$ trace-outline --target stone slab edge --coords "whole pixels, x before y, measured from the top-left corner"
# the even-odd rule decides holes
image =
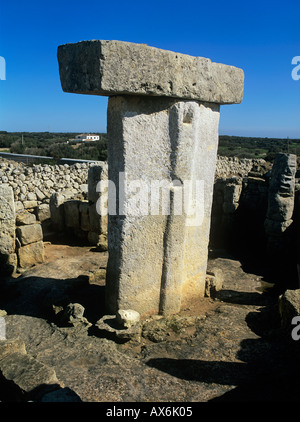
[[[59,71],[63,92],[106,96],[117,95],[139,95],[162,96],[222,104],[240,103],[243,97],[244,77],[244,71],[236,67],[213,62],[207,58],[191,56],[153,47],[147,45],[113,40],[92,40],[66,44],[58,46],[57,56],[59,64]]]

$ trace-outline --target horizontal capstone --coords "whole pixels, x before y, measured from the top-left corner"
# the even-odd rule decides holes
[[[60,76],[62,87],[65,92],[104,96],[123,95],[141,95],[160,96],[194,100],[222,104],[240,103],[243,97],[244,75],[243,70],[235,67],[213,62],[207,58],[191,56],[161,49],[142,44],[111,40],[92,40],[58,46],[58,59]]]

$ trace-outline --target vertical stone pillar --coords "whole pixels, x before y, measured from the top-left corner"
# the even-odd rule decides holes
[[[115,197],[118,201],[117,208],[122,215],[110,216],[108,231],[109,247],[110,251],[107,272],[107,302],[110,309],[125,309],[135,307],[139,303],[138,312],[176,312],[180,310],[182,300],[204,295],[210,215],[218,139],[219,106],[195,101],[179,101],[174,99],[126,96],[116,96],[109,99],[108,112],[108,146],[109,178],[117,188]]]
[[[0,199],[1,197],[0,206],[0,272],[2,276],[6,276],[11,274],[14,270],[16,265],[15,246],[15,207],[13,191],[9,185],[5,184],[0,184]]]
[[[104,201],[102,201],[102,196],[107,197],[107,192],[101,189],[100,183],[107,180],[108,174],[107,163],[99,163],[99,165],[91,166],[88,172],[88,199],[89,203],[88,207],[90,228],[88,235],[88,238],[91,244],[97,245],[98,249],[103,251],[107,249],[107,221],[108,219],[107,212],[101,212],[101,200],[104,206]]]
[[[267,241],[268,255],[273,259],[274,263],[285,262],[287,257],[290,253],[291,239],[290,229],[293,222],[293,217],[295,198],[295,177],[297,165],[297,157],[293,154],[280,153],[276,155],[273,165],[269,184],[268,203],[268,207],[265,222],[265,230],[267,237]]]
[[[149,46],[116,41],[89,41],[59,46],[58,51],[60,74],[63,90],[67,92],[109,96],[107,129],[108,135],[108,181],[109,185],[108,206],[108,247],[109,255],[106,285],[106,303],[109,312],[114,313],[121,308],[130,308],[142,313],[174,313],[179,311],[182,304],[194,298],[204,296],[211,208],[218,138],[219,104],[241,103],[243,91],[243,73],[241,69],[212,62],[208,59],[161,50]]]

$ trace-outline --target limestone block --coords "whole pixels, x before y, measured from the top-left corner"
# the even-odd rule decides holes
[[[110,312],[114,313],[119,309],[134,309],[140,313],[177,312],[180,308],[181,304],[195,297],[204,296],[212,197],[218,138],[219,107],[194,101],[178,101],[174,99],[129,96],[118,96],[109,98],[108,115],[108,149],[109,179],[116,188],[109,191],[108,204],[116,202],[116,214],[109,213],[108,236],[109,257],[107,269],[106,290],[107,305]]]
[[[89,217],[89,206],[88,202],[80,202],[79,208],[80,218],[80,224],[81,230],[86,231],[90,231],[91,229]]]
[[[147,45],[120,41],[94,40],[58,46],[58,53],[59,69],[62,87],[65,92],[111,96],[112,95],[129,94],[144,95],[190,99],[221,104],[238,103],[242,102],[244,77],[243,71],[235,67],[213,62],[209,58],[196,57],[156,48]]]
[[[49,220],[51,217],[49,204],[43,203],[45,204],[40,204],[37,208],[37,217],[40,222],[44,222],[45,220]]]
[[[34,224],[26,225],[18,227],[16,231],[17,233],[18,238],[23,246],[28,245],[28,244],[40,241],[43,239],[43,234],[41,224],[37,223]]]
[[[23,203],[25,209],[33,209],[37,207],[37,201],[35,200],[25,200]]]
[[[80,201],[76,200],[72,200],[64,202],[64,207],[65,223],[66,227],[71,228],[80,228],[80,216],[79,209]]]
[[[15,250],[15,208],[13,192],[12,188],[9,186],[4,184],[0,184],[0,199],[1,197],[0,206],[0,266],[2,275],[8,275],[13,272],[14,268],[10,261],[11,257]]]
[[[36,223],[36,216],[32,213],[28,212],[27,210],[23,210],[23,211],[17,213],[16,218],[16,223],[18,226],[27,225],[33,224]]]
[[[45,262],[44,261],[44,246],[42,241],[37,242],[33,243],[23,246],[18,249],[18,253],[19,263],[20,268],[26,268],[31,267],[37,264]]]
[[[64,230],[65,225],[64,202],[65,202],[73,197],[75,195],[70,191],[65,191],[61,192],[57,192],[53,193],[50,197],[49,205],[50,209],[51,220],[57,230],[62,231]]]

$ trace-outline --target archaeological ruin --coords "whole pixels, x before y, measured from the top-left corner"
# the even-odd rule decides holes
[[[24,164],[1,158],[0,166],[0,402],[58,402],[165,402],[238,401],[296,399],[300,392],[294,388],[298,381],[299,331],[292,323],[300,314],[300,241],[300,180],[296,155],[283,152],[277,154],[274,160],[230,158],[218,155],[218,128],[221,105],[241,103],[243,96],[244,74],[241,69],[209,60],[128,42],[94,40],[58,46],[60,85],[66,93],[109,96],[107,114],[108,160],[67,164]]]
[[[114,41],[92,41],[63,45],[58,48],[59,67],[62,87],[65,92],[109,96],[107,116],[108,151],[108,179],[116,186],[117,210],[114,216],[109,212],[108,233],[109,260],[107,268],[106,291],[107,307],[111,314],[120,309],[133,309],[141,313],[177,313],[183,304],[192,298],[204,296],[213,184],[217,153],[219,112],[220,105],[242,102],[244,76],[241,69],[212,62],[208,59],[188,56],[158,49],[144,45]],[[160,197],[160,184],[165,182],[169,191],[168,212],[162,209],[165,205]],[[155,180],[159,188],[151,186]],[[179,202],[183,210],[178,210]],[[113,195],[110,188],[108,195]]]

